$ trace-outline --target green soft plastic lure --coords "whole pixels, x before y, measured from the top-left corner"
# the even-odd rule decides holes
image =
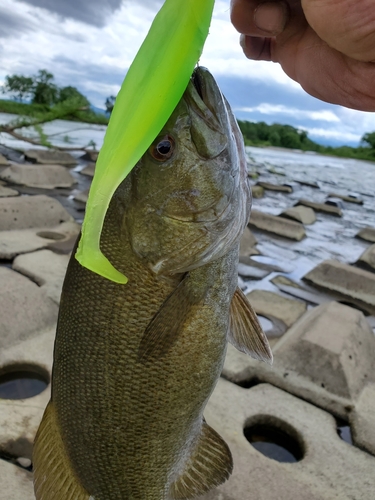
[[[117,98],[98,159],[86,209],[86,213],[82,228],[82,236],[75,256],[81,265],[102,276],[117,283],[126,283],[127,279],[123,274],[116,270],[100,250],[100,237],[106,212],[114,192],[143,155],[169,118],[182,96],[188,84],[189,79],[200,56],[207,37],[212,15],[214,0],[166,0],[154,20],[149,32],[130,67]]]

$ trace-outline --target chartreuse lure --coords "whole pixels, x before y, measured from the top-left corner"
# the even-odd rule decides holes
[[[100,237],[106,212],[114,192],[136,164],[158,134],[172,113],[182,96],[188,84],[189,79],[200,56],[208,33],[214,4],[214,0],[166,0],[154,20],[149,32],[130,67],[116,100],[101,150],[99,154],[87,204],[81,239],[75,256],[81,265],[102,276],[117,283],[127,283],[127,278],[114,267],[100,250]]]

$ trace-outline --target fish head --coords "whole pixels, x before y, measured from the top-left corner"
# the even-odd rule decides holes
[[[249,219],[251,196],[248,183],[246,160],[242,136],[229,105],[223,96],[215,80],[206,68],[197,67],[182,98],[162,130],[132,172],[130,201],[125,214],[125,223],[133,251],[157,274],[172,274],[185,272],[223,256],[238,241]]]

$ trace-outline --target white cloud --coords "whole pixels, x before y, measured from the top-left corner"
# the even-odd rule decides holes
[[[317,139],[325,138],[323,139],[333,139],[341,141],[346,141],[350,143],[359,142],[362,136],[363,135],[353,132],[345,132],[342,128],[334,130],[319,128],[312,128],[300,126],[307,131],[310,138],[312,139],[316,138]]]
[[[275,105],[267,103],[262,103],[257,106],[251,107],[234,108],[234,111],[252,112],[256,112],[267,115],[278,115],[291,116],[298,119],[305,119],[322,121],[333,122],[340,122],[340,120],[334,112],[330,110],[326,110],[312,111],[304,110],[293,108],[282,105]]]

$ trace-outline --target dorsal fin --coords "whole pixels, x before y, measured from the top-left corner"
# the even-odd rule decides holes
[[[237,288],[232,299],[230,309],[230,319],[229,342],[242,352],[248,354],[252,357],[259,360],[265,361],[272,364],[273,359],[272,352],[267,339],[258,320],[257,316],[243,292]]]
[[[203,421],[201,433],[196,447],[187,463],[184,471],[180,477],[171,485],[170,491],[170,495],[173,500],[179,500],[193,498],[204,493],[226,481],[229,477],[233,469],[233,462],[231,453],[228,446],[215,430]]]
[[[139,346],[138,357],[141,362],[145,362],[163,357],[173,345],[177,339],[182,327],[190,313],[193,306],[199,303],[205,296],[206,290],[192,289],[189,277],[187,274],[174,291],[165,301],[157,313],[147,327],[144,333]]]
[[[47,406],[41,423],[36,436],[33,451],[34,485],[36,500],[90,500],[90,496],[79,482],[72,469],[57,425],[56,416],[52,401]]]

